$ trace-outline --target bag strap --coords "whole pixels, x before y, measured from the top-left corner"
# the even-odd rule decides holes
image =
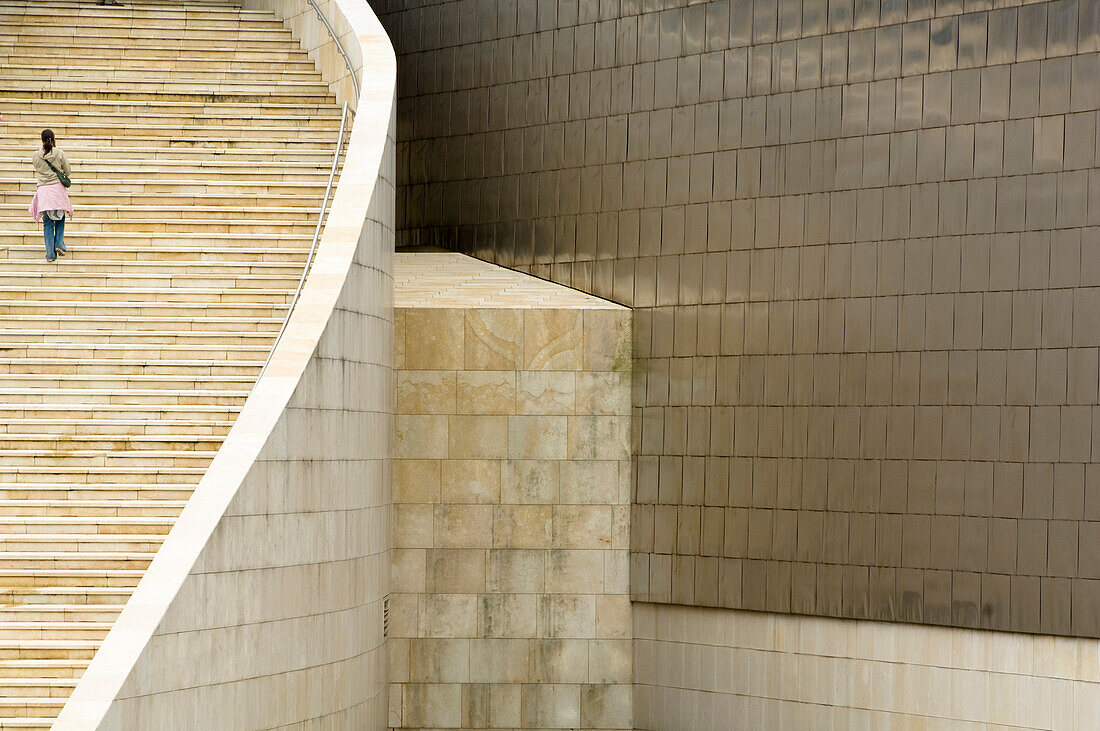
[[[62,173],[51,163],[45,158],[45,155],[43,155],[43,160],[58,177],[59,179],[62,177]]]

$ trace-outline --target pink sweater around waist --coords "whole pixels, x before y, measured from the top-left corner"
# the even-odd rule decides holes
[[[58,210],[65,211],[70,218],[74,215],[73,208],[65,187],[59,182],[38,187],[31,202],[29,210],[35,221],[39,223],[45,211]]]

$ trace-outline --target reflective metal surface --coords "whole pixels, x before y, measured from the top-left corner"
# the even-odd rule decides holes
[[[1100,2],[996,0],[373,0],[400,52],[398,244],[453,247],[635,307],[635,501],[632,526],[634,595],[643,600],[1100,637],[1100,398],[1100,178],[1096,169],[1100,94]]]

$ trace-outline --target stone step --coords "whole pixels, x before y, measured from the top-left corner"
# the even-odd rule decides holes
[[[38,534],[12,535],[0,534],[0,568],[29,568],[37,571],[41,567],[65,568],[72,567],[134,570],[146,568],[163,542],[163,537],[154,535],[133,537],[75,533],[71,534]],[[4,633],[4,623],[0,622],[0,640],[18,636],[13,632]]]
[[[284,48],[297,44],[290,31],[280,23],[269,27],[262,23],[240,23],[233,27],[219,27],[215,24],[193,23],[181,23],[161,22],[168,19],[155,18],[145,21],[137,17],[129,23],[96,23],[94,41],[125,40],[138,44],[147,43],[162,46],[167,43],[192,44],[198,42],[216,47],[220,45],[232,45],[238,47],[248,47],[254,44],[277,45]],[[47,40],[79,49],[88,36],[87,29],[75,24],[59,22],[36,22],[33,16],[16,19],[11,15],[0,15],[0,21],[9,20],[0,29],[0,41],[11,38],[16,43],[24,39]]]
[[[316,193],[318,203],[327,185],[327,178],[313,182],[277,181],[266,182],[230,179],[205,180],[199,179],[192,180],[182,177],[175,177],[128,182],[121,180],[101,180],[95,179],[74,181],[73,193],[81,194],[88,192],[101,195],[108,194],[145,192],[186,196],[190,194],[217,193],[224,195],[261,195],[269,192],[303,194]],[[0,184],[8,189],[20,191],[28,196],[33,194],[38,185],[32,180],[0,175]]]
[[[143,572],[153,558],[154,552],[141,553],[137,552],[96,550],[87,549],[75,551],[7,551],[0,553],[0,586],[4,585],[4,577],[8,571],[24,570],[32,574],[36,573],[41,577],[47,576],[49,571],[69,572],[75,570],[94,572],[118,571],[135,572]],[[2,657],[2,645],[0,645],[0,657]]]
[[[87,662],[79,660],[0,660],[0,676],[7,678],[78,678],[82,676],[87,666]]]
[[[56,302],[63,301],[89,301],[110,303],[129,302],[195,303],[278,304],[289,304],[293,293],[290,287],[269,288],[195,287],[169,289],[134,286],[67,286],[51,281],[37,286],[33,292],[15,285],[0,285],[0,301],[24,301],[29,297],[40,296]]]
[[[312,117],[340,120],[341,109],[328,103],[309,103],[308,99],[299,100],[298,104],[282,103],[242,103],[198,101],[179,101],[150,99],[145,101],[103,100],[84,100],[77,106],[60,99],[44,98],[32,95],[21,97],[7,92],[5,96],[6,113],[35,114],[54,118],[69,114],[98,114],[104,116],[124,115],[138,117],[146,110],[151,114],[158,114],[173,117],[204,116],[261,119],[268,117],[294,119],[302,117]],[[13,147],[13,141],[9,140],[4,144],[0,144],[0,149],[5,149],[5,145],[25,152],[26,142],[17,148]],[[113,152],[108,148],[102,152]]]
[[[193,492],[194,484],[187,483],[178,485],[164,484],[87,484],[78,486],[66,484],[33,484],[5,483],[0,485],[0,500],[20,502],[32,501],[47,502],[89,501],[93,502],[121,500],[138,502],[145,501],[176,503],[185,503]]]
[[[46,435],[56,434],[73,435],[197,435],[224,435],[232,425],[231,420],[172,419],[160,414],[159,418],[133,419],[82,419],[72,418],[42,419],[0,418],[0,434],[23,434]]]
[[[143,500],[130,498],[124,499],[39,499],[11,500],[0,498],[0,515],[6,516],[73,517],[170,517],[175,519],[187,502],[180,500]]]
[[[171,176],[200,173],[206,175],[213,173],[228,174],[237,179],[242,173],[257,175],[264,172],[270,173],[273,179],[295,179],[296,175],[307,179],[312,175],[324,174],[326,181],[331,172],[333,150],[329,149],[325,155],[318,154],[309,160],[297,161],[269,161],[218,159],[214,160],[194,159],[167,159],[153,160],[136,157],[129,159],[84,158],[76,154],[68,153],[74,170],[80,170],[85,177],[111,179],[108,174]],[[29,160],[25,149],[17,155],[0,155],[0,170],[7,175],[17,175],[21,172],[25,173]],[[332,140],[335,145],[335,129]]]
[[[0,604],[0,621],[29,622],[56,621],[93,621],[98,622],[113,621],[122,610],[124,606],[116,604],[76,604],[60,603],[46,604],[29,603],[6,606]],[[0,665],[0,678],[8,678],[2,667]]]
[[[156,332],[164,332],[170,328],[185,332],[192,337],[213,333],[228,333],[249,332],[254,335],[269,333],[273,336],[280,329],[285,318],[279,317],[256,318],[240,317],[219,317],[194,314],[189,316],[141,316],[136,314],[94,315],[40,315],[8,313],[2,320],[4,326],[12,328],[25,328],[35,331],[41,330],[82,331],[90,332],[103,331],[122,334]]]
[[[31,592],[46,588],[64,586],[77,586],[90,589],[111,589],[131,591],[136,587],[144,568],[93,568],[89,567],[67,568],[45,565],[40,561],[29,568],[15,568],[0,566],[0,593],[13,594],[19,592]],[[0,642],[0,659],[11,659],[4,657],[2,651],[4,643]]]
[[[13,698],[67,698],[71,693],[77,682],[77,678],[43,678],[37,679],[5,677],[0,673],[0,699]]]
[[[248,265],[261,268],[265,265],[292,264],[300,266],[307,260],[309,249],[289,246],[275,246],[269,251],[248,248],[241,252],[226,248],[216,249],[182,246],[128,246],[116,241],[109,243],[91,242],[66,235],[67,250],[64,262],[93,266],[105,262],[116,263],[120,261],[146,262],[155,261],[163,265],[177,265],[183,268],[194,263],[216,264],[221,263],[237,267]],[[40,266],[45,254],[44,243],[40,236],[27,234],[20,243],[0,242],[0,257],[12,262],[32,263],[35,267]]]
[[[65,698],[0,698],[0,731],[15,731],[25,729],[47,729],[53,726],[53,719],[60,713],[65,705]]]
[[[13,8],[33,8],[39,10],[47,9],[53,12],[75,12],[96,18],[114,15],[126,15],[136,12],[216,14],[220,16],[251,17],[269,17],[271,12],[260,10],[243,10],[241,2],[230,2],[226,0],[188,0],[184,3],[180,0],[128,0],[126,4],[104,7],[91,5],[85,0],[5,0],[5,4]]]
[[[160,467],[152,469],[140,466],[112,464],[108,465],[77,466],[35,465],[3,466],[0,470],[0,484],[30,484],[95,485],[117,484],[144,485],[196,485],[203,474],[205,467]]]
[[[194,429],[181,428],[174,430],[163,424],[152,431],[145,431],[146,424],[156,424],[156,421],[128,423],[123,420],[108,419],[101,425],[94,422],[79,423],[72,420],[58,420],[50,424],[38,424],[39,430],[33,432],[34,422],[0,422],[0,443],[3,449],[55,449],[60,452],[72,449],[89,450],[124,449],[135,451],[152,450],[184,451],[217,448],[231,427],[213,428],[208,425],[201,430],[202,422]]]
[[[78,388],[74,389],[53,388],[48,390],[33,388],[0,387],[0,398],[8,409],[15,405],[62,404],[68,405],[79,404],[85,407],[104,408],[109,405],[155,406],[190,405],[215,405],[240,407],[249,392],[226,389],[212,389],[194,388],[175,390],[168,388],[132,388],[125,392],[117,392],[109,388],[97,389]]]
[[[15,516],[0,514],[0,538],[7,540],[17,540],[23,538],[33,538],[37,543],[42,545],[52,537],[67,543],[82,540],[116,539],[120,541],[145,541],[160,540],[168,533],[175,521],[175,516]]]
[[[81,7],[58,7],[48,3],[22,5],[5,1],[0,17],[5,17],[13,26],[50,25],[62,22],[79,27],[83,23],[93,20],[97,28],[117,26],[127,27],[140,25],[154,27],[189,27],[232,28],[246,27],[285,30],[285,26],[270,11],[222,11],[211,8],[200,11],[188,10],[186,4],[180,3],[178,8],[147,8],[140,5],[125,5],[112,8],[98,8],[93,12]]]
[[[149,345],[105,343],[52,343],[48,345],[41,343],[15,343],[0,341],[0,356],[7,358],[61,358],[69,361],[102,357],[117,359],[141,359],[158,358],[168,361],[181,358],[212,358],[229,366],[262,363],[261,357],[266,360],[268,345],[261,343],[250,345],[235,345],[219,344],[216,348],[199,343],[192,345]],[[5,408],[0,403],[0,413]]]
[[[17,640],[21,642],[29,640],[47,641],[52,640],[70,641],[77,640],[92,641],[103,640],[110,628],[111,622],[57,622],[47,623],[3,621],[0,624],[0,640]]]
[[[158,286],[181,288],[228,288],[240,285],[252,289],[278,289],[292,292],[300,280],[300,276],[244,273],[150,271],[141,273],[125,274],[124,262],[118,262],[113,266],[101,265],[92,270],[81,271],[80,266],[66,267],[63,262],[50,268],[43,265],[38,271],[28,267],[21,271],[0,272],[0,288],[21,285],[29,287],[42,285],[76,287],[109,287],[124,284],[139,289]]]
[[[45,44],[34,45],[22,43],[18,47],[10,46],[7,51],[0,49],[0,57],[7,63],[20,66],[47,65],[54,67],[63,64],[75,64],[82,68],[111,68],[130,71],[147,70],[154,72],[179,70],[190,71],[209,67],[212,53],[177,54],[167,58],[148,49],[140,54],[124,51],[111,56],[81,48],[77,53],[69,53]],[[289,60],[289,55],[272,53],[236,54],[222,52],[225,57],[227,67],[235,71],[244,71],[259,73],[270,71],[275,64],[283,72],[308,73],[316,74],[316,67],[310,62]]]
[[[133,222],[136,226],[147,221],[157,221],[166,225],[173,224],[189,225],[209,222],[219,224],[231,216],[224,207],[211,207],[178,205],[146,206],[132,206],[123,211],[116,205],[90,205],[81,198],[79,202],[80,227],[85,228],[93,224],[122,223]],[[271,221],[276,225],[306,225],[310,236],[315,225],[320,204],[315,209],[284,207],[250,208],[248,220],[261,224]],[[28,225],[27,203],[25,199],[23,203],[0,203],[0,218],[15,221],[24,226]]]
[[[191,451],[152,450],[108,451],[96,449],[61,451],[51,454],[43,454],[36,450],[22,450],[8,449],[0,453],[0,471],[30,467],[68,467],[85,469],[93,467],[126,466],[136,468],[166,468],[173,467],[206,468],[217,452],[196,449]]]
[[[286,144],[289,137],[298,146],[308,144],[317,147],[335,146],[336,135],[339,130],[339,120],[323,120],[310,124],[295,120],[262,119],[246,123],[235,123],[230,119],[218,124],[213,120],[208,124],[151,121],[147,124],[141,122],[140,129],[131,140],[168,139],[172,141],[179,139],[210,140],[225,148],[232,148],[242,140],[274,146],[279,142]],[[115,137],[124,137],[136,127],[138,121],[116,116],[96,119],[85,118],[59,123],[52,126],[60,147],[65,148],[67,141],[81,141],[85,144],[100,143]],[[2,140],[35,139],[42,128],[42,121],[25,120],[4,124]],[[15,82],[0,77],[0,83],[6,84]]]
[[[67,453],[126,452],[137,454],[156,452],[161,453],[184,453],[201,451],[208,456],[214,454],[224,439],[224,434],[197,435],[97,434],[24,434],[0,431],[0,450],[19,451],[23,453],[40,452]]]
[[[321,195],[316,196],[293,193],[256,193],[248,194],[220,192],[143,191],[88,191],[82,189],[76,202],[78,207],[110,204],[122,209],[131,206],[182,206],[190,204],[205,207],[232,207],[251,210],[255,206],[265,206],[294,207],[310,215],[316,215],[321,203]],[[0,189],[0,204],[22,204],[25,210],[34,191],[28,190],[35,187],[29,184],[27,192],[17,192]]]
[[[289,99],[307,96],[325,97],[329,91],[327,86],[317,81],[282,81],[275,85],[267,85],[261,80],[246,81],[218,80],[205,81],[168,79],[161,81],[124,80],[115,78],[109,73],[94,74],[90,72],[79,79],[55,78],[45,78],[31,74],[22,76],[7,74],[0,76],[0,81],[6,90],[27,93],[37,90],[46,95],[64,95],[77,101],[84,95],[94,98],[109,98],[120,95],[151,94],[166,95],[170,98],[225,97],[230,98],[262,95],[279,99]],[[88,91],[87,85],[94,85],[96,91]]]
[[[110,302],[89,301],[11,300],[0,298],[0,316],[7,314],[20,316],[35,315],[43,316],[94,317],[174,317],[187,319],[207,317],[219,318],[274,319],[283,322],[287,313],[287,305],[283,303],[226,303],[174,302],[158,303],[118,300]],[[5,372],[5,361],[0,352],[0,372]]]

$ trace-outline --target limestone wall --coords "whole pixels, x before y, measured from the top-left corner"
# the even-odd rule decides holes
[[[397,728],[631,728],[631,623],[628,578],[630,475],[630,310],[567,289],[457,255],[400,254],[395,267],[396,433],[393,508],[393,577],[390,613],[391,726]]]
[[[381,28],[363,3],[333,0],[328,11],[352,28],[362,62],[364,95],[371,100],[356,116],[344,168],[312,271],[282,341],[211,466],[58,719],[55,729],[256,729],[311,724],[360,729],[384,727],[387,699],[383,604],[388,587],[389,459],[392,440],[392,279],[394,188],[394,58]]]
[[[1031,729],[1093,729],[1100,715],[1100,643],[1093,639],[1044,636],[638,603],[634,605],[636,687],[635,728],[645,731],[727,731],[731,729],[969,729],[1008,728]]]

